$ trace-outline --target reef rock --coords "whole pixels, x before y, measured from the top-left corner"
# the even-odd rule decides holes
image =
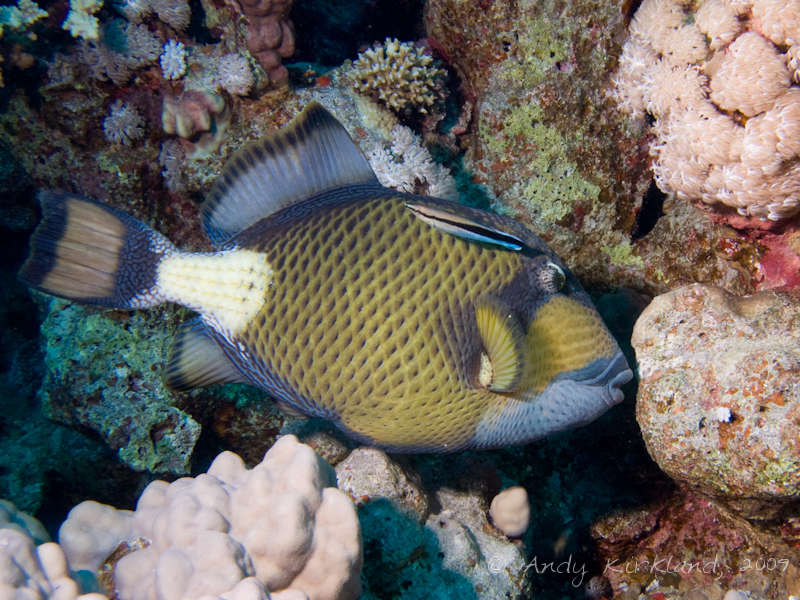
[[[800,493],[800,292],[764,292],[740,298],[717,288],[696,284],[656,297],[637,320],[632,340],[639,364],[641,381],[637,401],[637,418],[649,453],[669,476],[708,495],[721,499],[747,517],[772,517],[777,509],[796,499]]]
[[[607,595],[622,600],[632,600],[640,598],[682,600],[783,600],[800,595],[800,573],[796,541],[764,531],[721,507],[700,493],[678,490],[670,497],[662,498],[645,507],[628,509],[603,517],[592,525],[591,534],[595,540],[603,566],[602,576],[610,583],[614,593]]]
[[[466,102],[460,122],[463,134],[458,141],[466,151],[464,162],[476,182],[484,185],[493,206],[528,224],[560,254],[583,282],[600,286],[623,285],[658,294],[690,281],[709,281],[738,293],[751,293],[758,262],[749,260],[757,245],[739,238],[733,230],[713,224],[701,209],[668,208],[662,194],[647,193],[652,180],[648,154],[648,129],[645,121],[626,118],[607,93],[625,33],[625,2],[563,2],[555,0],[510,2],[475,2],[471,0],[428,0],[424,20],[429,41],[460,77]],[[731,236],[738,247],[736,257],[729,254]]]
[[[45,377],[39,392],[47,416],[62,423],[95,430],[112,449],[117,451],[120,459],[136,471],[181,474],[189,472],[192,453],[202,427],[191,416],[173,405],[174,400],[162,382],[160,372],[171,338],[169,323],[171,313],[160,311],[148,313],[102,313],[54,299],[41,329],[45,342]]]
[[[509,540],[490,525],[487,517],[488,503],[479,490],[462,491],[444,487],[427,492],[420,483],[420,477],[407,465],[402,466],[381,451],[369,448],[358,448],[337,466],[338,486],[357,502],[363,534],[365,551],[363,600],[391,597],[438,599],[465,597],[480,599],[525,598],[530,583],[526,575],[523,547]]]
[[[410,516],[423,520],[429,515],[429,501],[424,491],[406,472],[402,467],[393,461],[381,449],[361,447],[350,453],[346,459],[336,466],[337,487],[346,493],[358,504],[364,504],[374,498],[382,498],[388,500],[396,507],[404,511]]]

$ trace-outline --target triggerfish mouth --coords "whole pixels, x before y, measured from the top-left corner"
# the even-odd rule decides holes
[[[229,382],[247,383],[262,388],[281,403],[305,415],[327,419],[358,441],[398,452],[444,452],[522,444],[557,431],[589,423],[624,398],[620,387],[633,377],[623,354],[575,277],[543,241],[513,219],[448,201],[394,191],[380,185],[369,165],[340,123],[321,106],[314,102],[285,127],[235,152],[217,179],[202,210],[204,228],[216,251],[204,253],[180,251],[166,237],[121,211],[71,193],[39,192],[44,217],[31,238],[31,252],[19,275],[23,281],[41,291],[77,301],[121,309],[141,309],[172,301],[199,313],[178,331],[165,368],[165,383],[178,390]]]

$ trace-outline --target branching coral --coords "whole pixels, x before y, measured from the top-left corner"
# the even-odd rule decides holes
[[[800,3],[774,0],[704,0],[693,14],[686,3],[675,0],[644,0],[634,17],[614,81],[614,95],[622,109],[637,117],[647,111],[655,118],[655,142],[651,147],[655,180],[660,189],[686,199],[698,199],[708,204],[722,204],[736,209],[742,215],[778,221],[800,213],[800,90],[797,86],[800,57]]]
[[[381,184],[405,192],[420,193],[446,199],[457,200],[458,194],[455,181],[447,168],[433,161],[429,152],[421,145],[420,141],[409,128],[398,124],[393,127],[391,133],[392,145],[378,144],[366,155]]]
[[[75,37],[79,37],[88,40],[96,40],[98,37],[99,20],[93,15],[102,8],[102,0],[70,0],[70,10],[65,20],[62,25],[63,29],[68,30]]]
[[[354,63],[350,76],[353,80],[358,91],[384,104],[396,113],[411,112],[419,112],[425,114],[443,94],[440,81],[446,72],[434,65],[434,59],[410,43],[401,43],[396,39],[387,38],[384,43],[362,52]]]
[[[4,26],[12,29],[22,29],[47,16],[47,12],[39,8],[37,4],[31,0],[18,0],[17,6],[0,6],[0,36],[2,36]]]

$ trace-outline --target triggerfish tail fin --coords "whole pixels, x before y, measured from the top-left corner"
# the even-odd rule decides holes
[[[20,279],[31,287],[53,295],[114,308],[139,308],[153,306],[164,301],[156,285],[158,265],[164,255],[174,251],[174,246],[163,236],[132,217],[116,209],[70,194],[42,191],[39,195],[43,217],[31,239],[29,256],[19,273]]]
[[[164,382],[170,388],[183,391],[204,386],[226,383],[249,383],[248,379],[238,371],[225,354],[221,347],[211,336],[208,329],[201,319],[197,318],[183,324],[175,338],[170,351],[166,370],[164,374]]]

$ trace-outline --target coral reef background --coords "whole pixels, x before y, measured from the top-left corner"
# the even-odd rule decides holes
[[[797,74],[800,2],[769,0],[627,1],[567,0],[220,1],[130,0],[123,2],[21,0],[0,8],[0,402],[0,495],[40,520],[54,540],[71,507],[90,499],[130,511],[149,482],[205,473],[221,450],[235,451],[249,468],[259,463],[280,434],[294,434],[335,467],[339,487],[356,505],[363,539],[362,598],[590,598],[784,599],[800,592],[800,508],[797,501],[799,380],[797,351],[800,269],[797,174],[800,115]],[[150,312],[100,311],[33,294],[15,280],[37,217],[36,189],[62,189],[102,200],[132,213],[187,249],[206,250],[197,210],[226,158],[241,145],[286,122],[313,99],[343,122],[385,186],[453,199],[513,216],[529,226],[559,253],[590,292],[641,379],[627,388],[626,400],[595,423],[524,447],[449,456],[394,457],[355,445],[323,424],[286,415],[258,391],[234,385],[176,394],[165,390],[159,376],[171,332],[190,315],[173,308]],[[514,485],[527,489],[530,523],[522,535],[510,539],[488,518],[492,498]]]

